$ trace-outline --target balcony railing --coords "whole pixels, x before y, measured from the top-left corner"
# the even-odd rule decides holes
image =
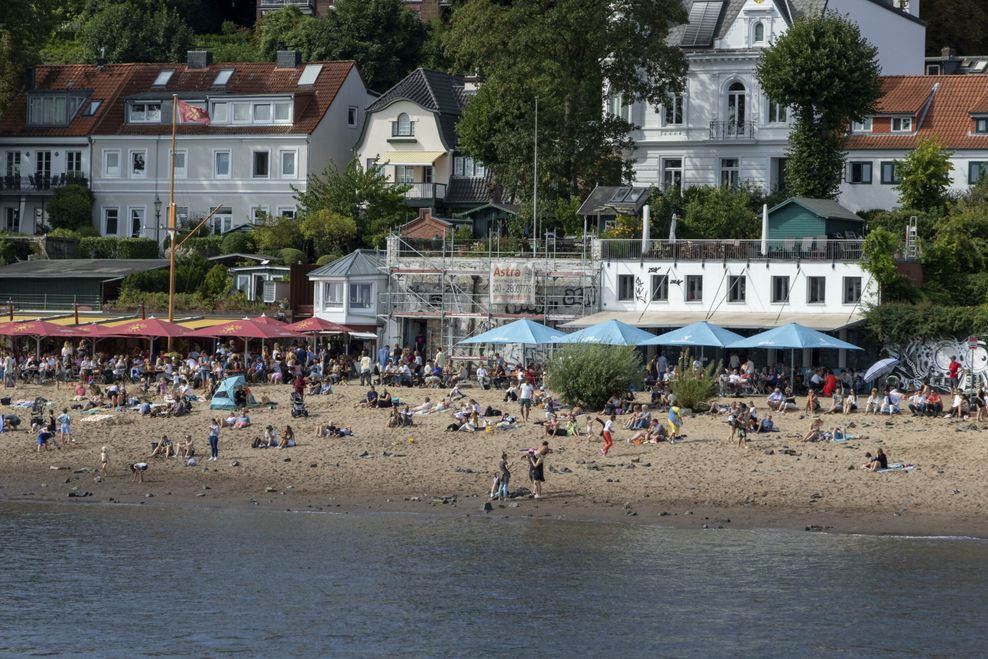
[[[755,135],[755,123],[750,121],[741,122],[719,121],[712,121],[710,124],[709,135],[710,139],[724,140],[739,139],[754,139]]]
[[[445,199],[446,193],[446,184],[440,183],[416,182],[411,182],[407,183],[396,183],[395,186],[411,186],[405,193],[406,199],[422,200],[431,199]]]
[[[20,194],[25,193],[47,193],[59,187],[71,184],[88,186],[88,178],[74,173],[68,174],[62,174],[50,175],[34,174],[26,176],[0,176],[0,193]]]
[[[630,260],[717,261],[733,260],[748,261],[757,260],[806,261],[859,261],[862,256],[863,239],[787,238],[766,241],[764,253],[762,240],[649,240],[643,253],[641,239],[615,240],[600,240],[600,257],[604,260]]]
[[[307,8],[311,9],[314,2],[314,0],[260,0],[260,9],[272,9],[290,6],[301,8]]]

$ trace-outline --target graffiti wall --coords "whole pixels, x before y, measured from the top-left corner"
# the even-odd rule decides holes
[[[913,384],[917,386],[925,382],[942,389],[948,388],[948,367],[952,356],[956,356],[963,369],[962,387],[973,388],[983,385],[988,385],[988,350],[984,341],[978,341],[978,347],[970,350],[966,339],[945,338],[937,340],[915,339],[905,344],[890,345],[885,347],[890,356],[897,358],[899,362],[894,373],[899,377],[903,385]]]

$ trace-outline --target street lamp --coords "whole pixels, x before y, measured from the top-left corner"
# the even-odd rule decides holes
[[[158,245],[160,250],[160,214],[162,205],[162,201],[160,199],[157,194],[153,203],[155,214],[155,220],[156,224],[155,229],[155,240]]]

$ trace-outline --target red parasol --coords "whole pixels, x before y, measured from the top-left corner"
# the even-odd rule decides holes
[[[38,319],[33,321],[15,322],[9,322],[0,324],[0,335],[11,336],[28,336],[41,338],[60,337],[66,338],[80,336],[80,332],[75,328],[59,325]]]
[[[277,327],[287,327],[287,323],[272,317],[266,316],[268,315],[262,313],[262,315],[252,319],[251,320],[255,322],[269,325]]]
[[[312,317],[286,326],[296,332],[313,333],[353,333],[353,329],[344,325],[316,317]]]
[[[137,319],[113,326],[101,326],[97,329],[92,330],[91,334],[96,336],[113,337],[129,337],[152,338],[162,337],[173,338],[181,338],[190,335],[191,330],[174,323],[151,317],[147,319]]]
[[[248,319],[231,321],[208,327],[201,328],[191,332],[186,336],[201,337],[234,337],[248,339],[252,338],[263,339],[292,339],[305,338],[304,335],[290,329],[285,325],[277,321],[269,322],[246,318]]]

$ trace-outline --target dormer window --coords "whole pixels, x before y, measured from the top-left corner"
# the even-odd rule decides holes
[[[132,103],[130,107],[129,118],[130,123],[161,123],[161,104],[159,100],[152,102],[138,102]]]
[[[210,105],[211,109],[210,116],[213,124],[246,124],[263,125],[290,124],[292,120],[292,101],[287,98],[278,98],[231,100],[227,96],[221,101],[212,101]]]
[[[67,126],[85,100],[83,96],[70,95],[63,92],[45,93],[29,94],[28,105],[28,124],[35,126]]]
[[[988,134],[988,117],[979,117],[975,119],[975,134]]]
[[[753,43],[761,43],[765,41],[765,26],[763,22],[759,21],[755,23],[753,30]]]
[[[212,84],[215,87],[220,87],[224,86],[228,83],[234,72],[234,69],[221,69],[216,76]]]
[[[858,121],[852,123],[852,133],[868,133],[872,132],[873,121],[871,117],[867,117],[861,122],[856,122]]]
[[[891,132],[912,132],[912,117],[893,117],[891,120]]]
[[[410,120],[409,114],[401,113],[398,116],[396,121],[392,122],[392,137],[414,137],[415,122]]]

